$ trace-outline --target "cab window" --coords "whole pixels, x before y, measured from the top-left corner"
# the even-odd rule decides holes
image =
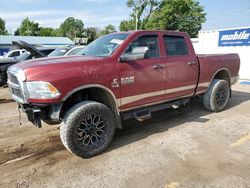
[[[188,55],[188,50],[184,37],[180,36],[164,36],[164,40],[167,56],[183,56]]]
[[[152,58],[159,57],[159,52],[158,37],[155,35],[152,35],[148,36],[143,36],[135,40],[129,47],[125,53],[132,53],[133,49],[136,47],[148,47],[149,50],[147,51],[146,56],[148,58]]]

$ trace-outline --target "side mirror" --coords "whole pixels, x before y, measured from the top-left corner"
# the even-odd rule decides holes
[[[149,50],[148,47],[144,46],[145,47],[137,47],[133,48],[132,52],[130,53],[126,53],[122,54],[122,56],[120,58],[121,62],[132,61],[143,59],[144,59],[147,52]]]

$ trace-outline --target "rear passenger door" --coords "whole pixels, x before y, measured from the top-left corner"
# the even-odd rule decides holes
[[[185,36],[177,35],[163,35],[163,39],[165,47],[165,55],[163,59],[165,68],[166,79],[165,86],[166,90],[165,99],[170,100],[178,98],[187,97],[193,95],[195,91],[196,86],[198,79],[198,64],[197,59],[193,51],[189,49],[194,49],[187,45],[192,45],[186,43],[187,39]]]

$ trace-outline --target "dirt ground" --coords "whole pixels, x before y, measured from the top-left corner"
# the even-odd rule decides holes
[[[177,110],[166,110],[155,113],[151,119],[140,123],[133,121],[126,121],[127,128],[123,130],[118,130],[108,151],[98,156],[88,159],[82,159],[71,154],[63,146],[59,137],[59,126],[52,126],[44,125],[42,129],[37,129],[28,122],[26,116],[22,114],[21,119],[22,125],[19,125],[19,115],[16,104],[8,98],[8,88],[0,88],[0,187],[109,187],[161,187],[165,188],[192,187],[245,188],[250,186],[250,86],[237,84],[233,88],[233,96],[226,110],[219,113],[210,113],[203,108],[199,100],[194,100],[186,106]]]

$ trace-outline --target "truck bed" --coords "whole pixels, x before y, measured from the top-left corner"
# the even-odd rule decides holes
[[[198,62],[199,60],[200,72],[199,77],[198,88],[197,93],[207,92],[206,91],[209,86],[211,82],[211,80],[219,71],[224,70],[228,72],[229,73],[228,77],[232,79],[228,81],[232,84],[232,80],[236,79],[237,76],[238,78],[238,74],[240,66],[240,59],[238,54],[232,54],[197,54]]]

